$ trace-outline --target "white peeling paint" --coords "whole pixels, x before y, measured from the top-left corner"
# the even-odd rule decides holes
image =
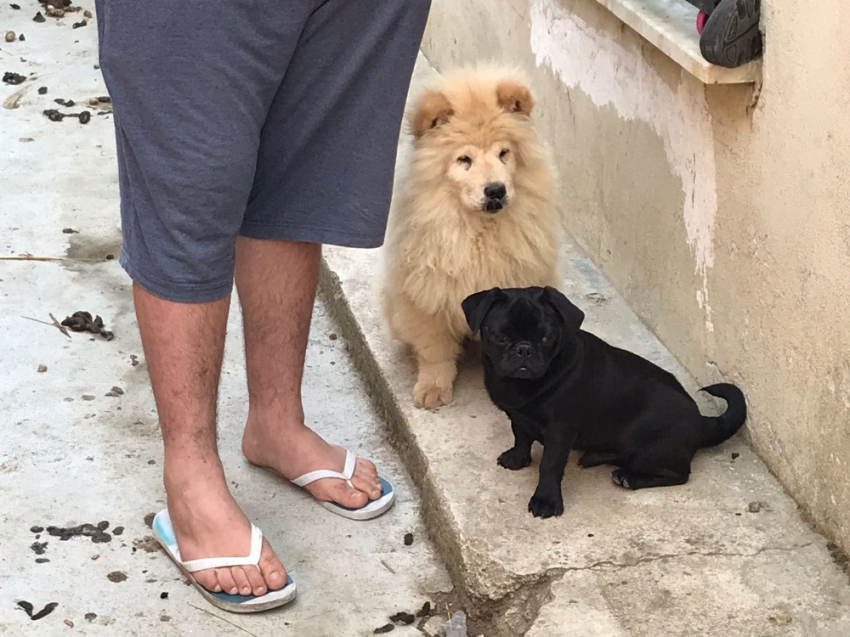
[[[560,6],[556,0],[530,0],[531,46],[537,65],[549,67],[567,87],[580,89],[598,106],[612,106],[623,119],[648,123],[663,141],[667,158],[674,172],[681,180],[685,196],[683,217],[687,240],[694,255],[696,270],[703,278],[703,289],[699,291],[699,306],[706,312],[706,328],[713,332],[707,287],[707,269],[713,266],[713,246],[714,224],[717,206],[715,157],[711,120],[702,88],[695,79],[685,76],[674,91],[642,56],[621,46],[612,35],[596,30]]]

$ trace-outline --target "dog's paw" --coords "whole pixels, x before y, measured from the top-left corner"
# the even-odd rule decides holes
[[[556,517],[562,515],[564,511],[563,499],[560,495],[556,497],[544,496],[539,496],[536,494],[529,500],[528,508],[529,512],[535,517],[545,518]]]
[[[509,470],[515,471],[529,466],[531,462],[531,458],[530,454],[514,447],[501,454],[497,459],[497,463],[501,466]]]
[[[450,404],[453,397],[452,386],[446,387],[437,385],[432,382],[422,381],[418,381],[414,387],[413,396],[414,400],[414,404],[417,408],[434,409]]]
[[[628,474],[625,470],[621,469],[617,469],[612,472],[612,481],[619,486],[629,489],[634,488],[630,483]]]

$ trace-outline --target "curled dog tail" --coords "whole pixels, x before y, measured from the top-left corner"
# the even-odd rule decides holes
[[[747,417],[747,404],[743,393],[736,385],[724,383],[704,387],[700,390],[727,402],[727,410],[719,416],[702,416],[704,426],[702,447],[710,447],[718,445],[730,438],[742,427]]]

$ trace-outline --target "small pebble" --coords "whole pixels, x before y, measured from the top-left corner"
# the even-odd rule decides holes
[[[748,508],[749,513],[757,513],[761,511],[763,507],[763,503],[758,501],[754,501],[749,503]]]
[[[14,42],[16,38],[16,34],[12,31],[8,31],[5,35],[5,41],[9,43]]]
[[[732,452],[731,457],[732,461],[733,460],[737,459],[740,455],[740,454],[736,452]]]
[[[20,10],[21,7],[17,4],[10,4],[10,7],[14,10]]]
[[[127,580],[127,575],[120,571],[113,571],[106,576],[110,581],[114,583],[118,583],[123,582]]]
[[[84,10],[83,14],[85,18],[90,19],[93,17],[92,12],[89,10]]]
[[[169,593],[167,592],[162,592],[160,595],[160,599],[168,599],[169,595]]]
[[[35,562],[39,564],[46,563],[50,561],[48,558],[37,558],[36,557]]]
[[[41,533],[44,531],[44,527],[40,526],[34,526],[30,528],[31,532],[36,534]]]
[[[65,619],[64,622],[64,624],[68,626],[70,628],[74,628],[74,624],[73,621],[69,619]]]
[[[84,617],[86,621],[90,622],[94,621],[97,617],[98,616],[94,613],[85,613]]]
[[[425,601],[421,609],[416,613],[416,617],[426,617],[431,615],[431,601]]]
[[[118,536],[122,535],[124,531],[124,527],[122,526],[115,526],[113,530],[113,535]]]
[[[42,364],[40,364],[37,369],[38,374],[39,373],[43,373],[47,371],[48,369],[48,367],[46,365]]]
[[[328,336],[329,339],[333,341],[338,339],[338,335],[335,333],[330,333]]]
[[[62,232],[65,234],[77,234],[80,232],[79,231],[69,227],[68,228],[64,228]]]
[[[97,398],[93,395],[83,395],[82,398],[85,401],[92,401],[96,399]]]
[[[18,37],[19,41],[25,41],[26,39],[24,34],[23,33]]]
[[[171,620],[170,616],[166,615],[161,615],[160,617],[160,621],[165,622],[167,622]]]
[[[48,88],[46,87],[40,87],[38,90],[38,94],[43,95],[47,93],[48,92]]]
[[[78,118],[81,124],[87,124],[91,119],[91,113],[88,111],[83,111],[79,114]]]
[[[374,629],[373,634],[383,634],[388,633],[394,630],[395,626],[391,623],[385,625],[378,628]]]
[[[88,24],[87,20],[83,20],[81,21],[73,24],[72,27],[74,29],[84,27]]]
[[[47,19],[42,15],[41,11],[37,12],[33,19],[34,22],[40,23],[44,23]]]
[[[411,533],[406,533],[404,536],[404,545],[406,546],[410,546],[413,544],[414,538],[413,534]]]

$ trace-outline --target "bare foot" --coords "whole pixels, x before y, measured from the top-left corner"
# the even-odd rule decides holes
[[[322,469],[343,472],[346,452],[343,448],[326,442],[317,434],[303,424],[281,426],[277,420],[249,415],[242,442],[243,455],[254,465],[272,469],[290,481],[311,471]],[[375,465],[370,461],[358,458],[351,481],[353,488],[341,479],[328,478],[315,481],[305,487],[317,500],[334,502],[349,508],[359,508],[380,497],[381,487]]]
[[[240,509],[227,488],[223,470],[204,464],[191,468],[183,464],[175,471],[166,466],[167,506],[183,561],[203,558],[247,556],[250,552],[251,533],[249,521]],[[258,567],[250,566],[203,570],[193,574],[197,581],[209,591],[233,594],[262,596],[269,590],[278,590],[284,587],[287,578],[286,571],[269,544],[264,538]]]

